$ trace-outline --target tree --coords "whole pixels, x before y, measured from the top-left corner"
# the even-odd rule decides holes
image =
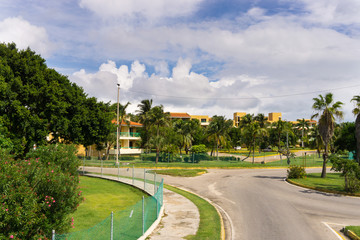
[[[96,98],[88,98],[83,89],[75,84],[70,82],[68,78],[47,67],[43,58],[39,55],[29,49],[18,51],[16,45],[12,44],[0,44],[0,114],[3,126],[8,130],[10,139],[14,146],[12,151],[18,158],[22,157],[33,148],[34,144],[40,146],[48,144],[47,137],[51,134],[50,143],[56,143],[60,141],[87,145],[91,140],[93,144],[100,141],[97,137],[101,138],[105,137],[100,133],[103,124],[109,124],[109,122],[98,118],[97,113],[92,113],[92,109],[101,109],[105,106],[100,102],[98,107]],[[100,125],[95,129],[99,129],[94,131],[95,125]]]
[[[161,136],[160,131],[161,127],[169,126],[170,124],[170,113],[168,112],[164,112],[163,107],[163,105],[159,105],[161,106],[156,106],[152,108],[149,112],[149,124],[155,128],[155,131],[152,132],[150,139],[151,139],[151,145],[155,146],[156,150],[156,163],[158,163],[160,149],[163,143],[163,136]]]
[[[327,93],[325,96],[319,95],[319,98],[313,98],[314,102],[312,108],[318,112],[311,117],[319,117],[319,132],[321,137],[324,144],[323,163],[321,178],[326,178],[326,165],[328,158],[328,149],[330,141],[334,133],[335,123],[335,117],[342,118],[343,112],[339,110],[343,104],[342,102],[338,101],[334,103],[333,97],[333,93]]]
[[[260,146],[260,140],[263,136],[267,135],[267,132],[265,128],[261,128],[259,123],[257,122],[253,122],[249,124],[244,128],[244,136],[246,143],[247,146],[249,150],[249,156],[252,149],[253,153],[253,158],[252,163],[254,163],[254,155],[256,143],[257,139],[259,143]]]
[[[310,137],[309,141],[310,145],[311,148],[315,148],[317,151],[319,158],[320,158],[321,149],[323,148],[323,144],[319,131],[318,125],[317,125],[312,128],[311,127],[310,133]]]
[[[144,101],[143,99],[139,105],[138,103],[138,106],[139,110],[136,110],[137,114],[139,118],[139,122],[144,125],[143,126],[141,137],[142,141],[142,146],[145,146],[147,143],[149,139],[149,132],[150,124],[149,113],[152,108],[152,105],[153,101],[151,98],[150,100],[146,99]]]
[[[281,119],[272,124],[272,130],[275,136],[277,143],[278,148],[278,152],[280,155],[280,159],[281,159],[283,151],[282,148],[283,142],[281,141],[284,133],[293,134],[292,131],[292,127],[290,123],[281,120]]]
[[[225,145],[229,136],[228,134],[231,128],[233,123],[232,120],[226,120],[224,116],[215,116],[217,115],[213,116],[211,121],[207,129],[209,136],[212,137],[216,146],[217,158],[217,160],[219,160],[218,149],[221,144]]]
[[[339,132],[337,137],[334,143],[334,146],[336,150],[346,150],[350,152],[355,152],[356,150],[356,146],[355,127],[355,123],[351,122],[346,122],[339,125]]]
[[[297,130],[298,128],[301,132],[301,147],[304,148],[304,132],[309,129],[309,121],[304,119],[303,117],[303,119],[299,119],[297,125],[296,123]]]
[[[355,107],[352,112],[356,116],[355,125],[355,135],[357,140],[356,149],[356,160],[360,166],[360,95],[356,95],[358,96],[354,96],[351,101],[354,101],[355,103]]]
[[[260,126],[260,128],[265,128],[267,126],[267,122],[268,118],[267,117],[266,118],[264,114],[260,113],[254,117],[254,120],[258,122]]]

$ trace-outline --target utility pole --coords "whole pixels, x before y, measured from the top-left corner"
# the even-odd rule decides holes
[[[117,94],[117,121],[116,119],[117,125],[117,135],[116,140],[117,138],[116,154],[116,165],[119,165],[119,125],[120,127],[119,118],[119,97],[120,89],[120,85],[118,82],[117,87],[117,91],[118,89]]]

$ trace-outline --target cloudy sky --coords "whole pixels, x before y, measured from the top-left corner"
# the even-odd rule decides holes
[[[142,99],[153,99],[156,105],[163,104],[167,111],[188,113],[194,115],[224,115],[231,119],[233,112],[265,113],[282,111],[283,119],[309,118],[314,113],[311,109],[313,98],[331,91],[336,99],[344,102],[345,121],[353,121],[351,97],[360,93],[360,0],[177,0],[61,0],[57,1],[39,0],[0,0],[0,42],[15,42],[19,48],[30,47],[45,58],[48,66],[68,76],[70,80],[83,87],[89,96],[94,96],[103,101],[116,101],[116,84],[121,83],[121,103],[132,102],[128,110],[133,113]]]

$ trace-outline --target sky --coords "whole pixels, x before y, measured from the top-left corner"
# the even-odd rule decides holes
[[[48,67],[55,69],[83,88],[87,94],[105,102],[117,102],[117,83],[120,83],[120,103],[131,102],[127,112],[135,113],[138,103],[144,99],[153,99],[153,105],[163,105],[167,112],[186,112],[192,115],[221,115],[231,119],[234,112],[260,113],[281,112],[283,119],[291,121],[301,118],[308,119],[315,113],[312,109],[313,98],[330,92],[334,94],[334,101],[343,101],[344,121],[354,121],[352,97],[360,94],[360,0],[354,0],[198,0],[61,0],[57,1],[39,0],[0,0],[0,42],[15,42],[20,49],[31,48],[44,58]]]

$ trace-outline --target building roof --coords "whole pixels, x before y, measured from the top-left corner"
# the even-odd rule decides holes
[[[170,111],[170,117],[173,118],[189,118],[190,120],[191,116],[187,113],[171,113]]]
[[[125,126],[127,125],[137,127],[142,127],[143,125],[139,123],[131,121],[130,120],[128,125],[124,120],[122,120],[122,124],[120,125]],[[116,124],[117,122],[115,119],[111,121],[113,122],[112,123]]]

